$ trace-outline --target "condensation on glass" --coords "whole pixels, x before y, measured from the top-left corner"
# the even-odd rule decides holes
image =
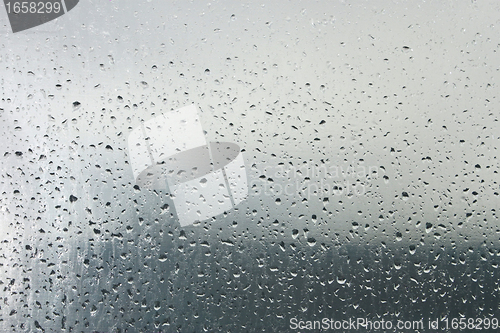
[[[72,1],[59,17],[13,33],[6,6],[0,10],[0,257],[0,332],[253,332],[318,331],[351,320],[373,325],[390,322],[387,332],[401,332],[398,323],[417,325],[403,328],[412,332],[448,331],[472,324],[494,332],[498,328],[499,194],[497,150],[499,139],[497,87],[500,73],[500,4],[496,1],[429,1],[233,2],[190,3],[151,1],[122,2],[114,0],[97,2]],[[355,331],[368,332],[375,327],[357,327]]]

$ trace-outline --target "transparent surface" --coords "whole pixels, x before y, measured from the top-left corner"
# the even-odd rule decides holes
[[[500,325],[499,292],[500,224],[496,210],[500,207],[498,175],[500,47],[500,3],[496,1],[314,1],[219,2],[123,1],[72,1],[70,12],[36,27],[13,34],[5,8],[0,13],[0,332],[317,332],[326,317],[330,332],[407,332],[496,331]],[[169,136],[165,126],[157,130],[153,139],[134,130],[193,104],[200,124]],[[359,326],[335,330],[334,321],[391,321],[391,328]],[[168,138],[157,151],[136,154],[130,144],[163,137]],[[213,208],[211,218],[183,223],[182,204],[199,216]],[[162,186],[149,186],[136,175],[151,166],[154,171],[148,176]],[[168,162],[187,155],[191,156],[176,169]],[[174,194],[169,176],[184,186]],[[168,165],[147,160],[155,154]],[[177,143],[197,141],[195,148]],[[396,328],[407,321],[418,326]]]

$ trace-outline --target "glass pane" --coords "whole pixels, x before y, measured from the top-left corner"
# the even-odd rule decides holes
[[[0,332],[25,332],[405,332],[498,331],[500,316],[498,296],[499,231],[498,137],[499,24],[499,1],[287,1],[241,2],[107,1],[50,0],[36,2],[5,1],[0,13],[0,233]]]

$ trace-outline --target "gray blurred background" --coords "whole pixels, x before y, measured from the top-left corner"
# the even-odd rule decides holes
[[[51,22],[13,35],[5,10],[0,9],[0,323],[1,332],[282,332],[290,330],[290,319],[317,320],[358,318],[404,320],[500,317],[498,298],[499,260],[498,182],[499,102],[497,98],[500,73],[500,2],[494,1],[316,1],[231,2],[117,1],[81,1],[73,10]],[[137,188],[129,163],[127,137],[141,122],[192,103],[197,105],[207,141],[235,142],[243,149],[249,184],[249,198],[235,209],[187,228],[180,228],[169,193]]]

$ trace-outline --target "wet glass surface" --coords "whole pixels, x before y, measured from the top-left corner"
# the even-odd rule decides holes
[[[310,332],[402,332],[498,331],[499,324],[499,185],[498,180],[500,45],[500,4],[496,1],[398,1],[264,2],[66,1],[63,16],[14,34],[9,21],[7,2],[0,11],[0,248],[0,332]],[[357,326],[335,327],[354,320]]]

